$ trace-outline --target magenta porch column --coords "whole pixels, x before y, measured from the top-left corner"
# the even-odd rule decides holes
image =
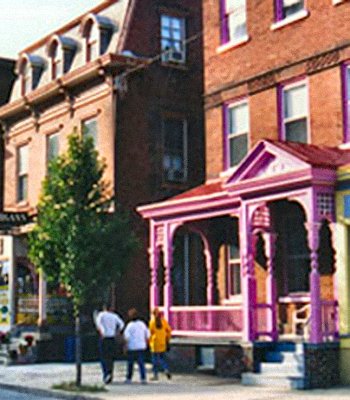
[[[310,251],[311,266],[310,281],[310,294],[311,316],[310,327],[311,325],[310,342],[313,343],[321,343],[323,338],[322,331],[321,301],[320,280],[320,275],[318,269],[318,256],[317,252],[319,244],[319,230],[320,224],[315,222],[311,223],[305,223],[308,235],[308,239]]]
[[[148,250],[149,254],[150,279],[150,305],[151,311],[159,305],[159,295],[158,278],[159,258],[159,254],[160,250],[157,241],[157,227],[152,219],[150,222],[150,246]]]
[[[266,283],[266,300],[269,307],[269,310],[267,314],[267,327],[273,341],[277,340],[278,336],[277,321],[277,306],[276,302],[277,296],[276,285],[274,260],[275,256],[276,233],[268,232],[263,234],[264,239],[265,243],[267,262],[267,271],[268,273]]]
[[[173,260],[173,252],[172,237],[169,225],[164,227],[164,241],[163,245],[164,263],[164,296],[163,294],[164,302],[164,316],[170,323],[170,309],[172,305],[173,296],[172,291],[171,275],[171,271]]]
[[[210,305],[214,305],[214,290],[213,259],[213,253],[209,245],[205,241],[204,246],[204,252],[206,265],[207,275],[207,305],[212,306]]]
[[[151,278],[150,291],[150,305],[152,311],[155,307],[159,306],[159,296],[158,277],[159,255],[159,249],[158,247],[154,247],[149,249],[150,271]]]

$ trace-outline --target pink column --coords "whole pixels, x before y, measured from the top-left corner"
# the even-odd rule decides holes
[[[164,241],[163,245],[164,263],[164,297],[163,295],[164,301],[164,317],[171,323],[170,316],[170,309],[172,305],[172,301],[173,297],[172,292],[171,273],[171,269],[173,262],[173,252],[172,237],[170,228],[167,224],[164,229]]]
[[[267,326],[271,336],[272,340],[276,341],[278,337],[277,322],[277,303],[276,305],[277,295],[274,262],[275,252],[276,234],[269,232],[263,234],[264,239],[265,243],[267,262],[267,270],[268,274],[266,282],[266,299],[269,307],[269,311],[267,315]]]
[[[335,249],[334,258],[334,263],[333,284],[333,295],[335,303],[334,310],[334,318],[335,330],[334,335],[337,339],[339,336],[339,319],[338,300],[339,296],[338,291],[337,268],[337,253],[336,248],[337,250],[336,241],[336,223],[332,222],[329,226],[331,233],[331,237],[332,247],[334,251]]]
[[[159,254],[159,248],[157,244],[157,228],[152,219],[150,225],[150,246],[148,250],[149,254],[149,263],[151,279],[150,286],[150,305],[151,311],[157,306],[159,305],[159,293],[158,280]]]
[[[209,245],[205,241],[204,252],[206,264],[207,276],[207,305],[214,305],[214,286],[213,265],[213,258],[211,249]]]
[[[151,276],[150,293],[150,305],[152,311],[155,307],[159,306],[159,294],[158,279],[159,253],[159,247],[149,248],[150,271]]]
[[[319,230],[320,224],[315,222],[311,223],[305,223],[308,235],[308,239],[310,251],[311,264],[310,283],[310,295],[311,315],[311,319],[310,323],[311,327],[310,340],[311,343],[321,343],[323,338],[322,331],[321,299],[320,281],[320,277],[318,269],[318,257],[317,252],[319,244]]]

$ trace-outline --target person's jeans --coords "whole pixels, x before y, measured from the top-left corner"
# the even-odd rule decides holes
[[[127,375],[126,379],[131,381],[132,380],[134,363],[136,360],[138,364],[141,381],[145,381],[146,379],[146,372],[144,362],[144,350],[128,350],[127,355]]]
[[[103,374],[103,379],[104,379],[109,375],[113,375],[114,360],[116,343],[114,338],[100,338],[99,341],[99,349],[100,361]]]
[[[169,370],[167,362],[165,357],[165,353],[163,352],[153,352],[151,353],[152,361],[152,367],[154,376],[157,376],[159,371],[158,366],[159,366],[163,369],[161,370],[167,371]]]

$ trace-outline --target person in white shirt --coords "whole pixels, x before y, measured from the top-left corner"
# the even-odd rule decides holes
[[[132,379],[134,362],[137,361],[139,368],[141,383],[146,383],[146,372],[144,362],[144,353],[148,346],[148,342],[150,337],[150,334],[146,324],[142,320],[138,318],[137,310],[134,308],[128,311],[128,317],[130,318],[130,322],[127,325],[124,332],[124,338],[126,342],[127,350],[127,370],[126,383],[130,383]]]
[[[125,325],[120,316],[113,311],[110,305],[103,305],[103,311],[99,312],[96,317],[95,324],[100,336],[99,345],[100,360],[103,374],[103,382],[107,384],[112,383],[115,352],[116,348],[116,336],[121,333]]]

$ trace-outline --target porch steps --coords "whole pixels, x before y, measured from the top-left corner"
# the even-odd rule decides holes
[[[274,345],[274,348],[266,352],[265,357],[265,361],[261,362],[259,366],[259,372],[242,374],[242,385],[259,386],[269,386],[299,389],[303,388],[304,376],[303,350],[302,345],[288,344],[281,344],[283,343]]]

